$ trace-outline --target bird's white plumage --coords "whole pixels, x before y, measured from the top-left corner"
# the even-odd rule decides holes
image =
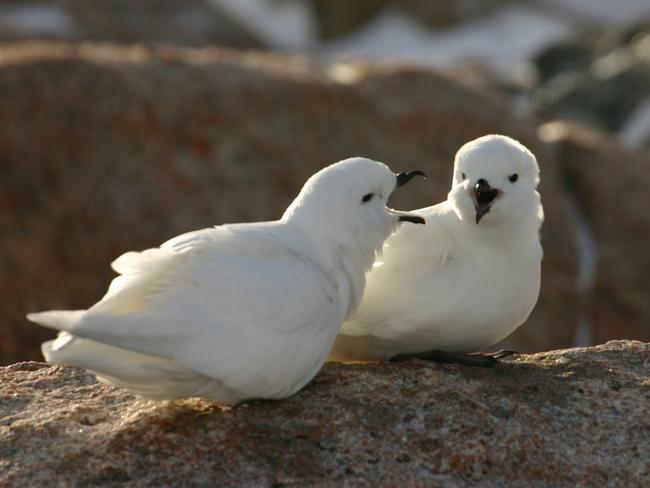
[[[539,169],[533,154],[518,142],[503,136],[489,135],[464,145],[456,156],[452,186],[447,202],[413,212],[426,218],[427,226],[404,226],[387,240],[381,257],[368,274],[364,299],[355,313],[343,324],[330,357],[334,360],[383,360],[399,354],[423,352],[436,349],[452,352],[471,352],[486,348],[504,338],[525,321],[534,307],[539,294],[542,251],[539,236],[543,213],[536,187],[539,181]],[[477,225],[473,190],[479,179],[484,179],[501,193]],[[513,182],[508,178],[517,173],[517,181]]]
[[[322,366],[342,322],[358,304],[364,287],[364,275],[385,239],[395,227],[399,218],[384,206],[395,185],[395,176],[385,165],[360,157],[334,164],[310,178],[280,221],[229,225],[192,232],[174,238],[158,248],[123,254],[112,265],[120,275],[113,280],[104,298],[87,310],[44,312],[27,316],[36,323],[62,331],[57,339],[42,345],[47,362],[79,366],[94,372],[101,381],[129,389],[147,398],[162,399],[196,396],[210,397],[224,404],[233,404],[248,398],[280,398],[292,394],[306,384]],[[362,204],[362,196],[370,192],[379,195],[374,203]]]

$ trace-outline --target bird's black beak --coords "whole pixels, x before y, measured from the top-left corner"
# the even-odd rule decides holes
[[[396,189],[404,185],[412,179],[413,177],[418,176],[426,177],[425,173],[419,170],[414,170],[407,172],[402,172],[396,175],[397,182],[396,183]]]
[[[494,201],[499,194],[499,190],[492,188],[486,180],[481,178],[479,179],[474,187],[474,205],[476,212],[476,224],[478,224],[484,215],[488,213]]]
[[[406,215],[402,215],[399,217],[399,221],[405,221],[417,224],[426,224],[425,219],[419,216],[415,215],[408,214]]]
[[[393,215],[398,217],[397,221],[404,221],[413,223],[418,224],[426,224],[425,219],[417,215],[408,212],[391,209],[387,209],[388,212]]]

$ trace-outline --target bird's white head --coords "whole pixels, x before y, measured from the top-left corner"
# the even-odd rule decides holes
[[[516,226],[523,222],[529,223],[538,230],[543,219],[543,212],[540,196],[536,189],[539,182],[539,168],[535,157],[530,150],[514,139],[500,135],[487,135],[466,143],[456,154],[452,186],[447,199],[452,203],[454,210],[461,220],[479,228],[496,228],[502,230],[507,227]]]
[[[404,184],[414,176],[423,173],[419,171],[395,174],[385,164],[361,157],[355,157],[338,162],[323,169],[308,179],[298,196],[287,209],[282,219],[296,224],[317,241],[338,251],[351,252],[361,259],[363,270],[367,271],[374,261],[376,253],[381,250],[384,241],[401,221],[424,223],[422,218],[412,214],[389,209],[386,205],[387,200],[395,188]]]

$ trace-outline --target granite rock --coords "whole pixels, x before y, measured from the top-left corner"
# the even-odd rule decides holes
[[[263,48],[263,44],[253,33],[218,9],[216,5],[205,0],[44,0],[1,0],[0,5],[0,40],[15,40],[38,39],[124,43],[160,43],[195,46],[218,45],[242,48]]]
[[[0,485],[13,487],[94,486],[370,486],[501,487],[646,486],[650,485],[650,378],[650,344],[618,340],[598,347],[556,351],[512,358],[493,368],[475,368],[419,362],[348,365],[329,363],[310,385],[293,397],[279,401],[253,401],[227,410],[199,398],[170,403],[147,402],[100,383],[81,370],[30,362],[0,368]]]

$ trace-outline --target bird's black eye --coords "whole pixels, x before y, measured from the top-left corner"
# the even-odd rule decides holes
[[[508,177],[509,181],[513,183],[517,181],[518,179],[518,174],[514,173],[516,174],[513,174]]]
[[[466,174],[463,172],[461,172],[462,181],[463,180],[467,179],[466,178]]]
[[[365,203],[369,201],[374,197],[374,193],[368,193],[362,197],[362,203]]]

